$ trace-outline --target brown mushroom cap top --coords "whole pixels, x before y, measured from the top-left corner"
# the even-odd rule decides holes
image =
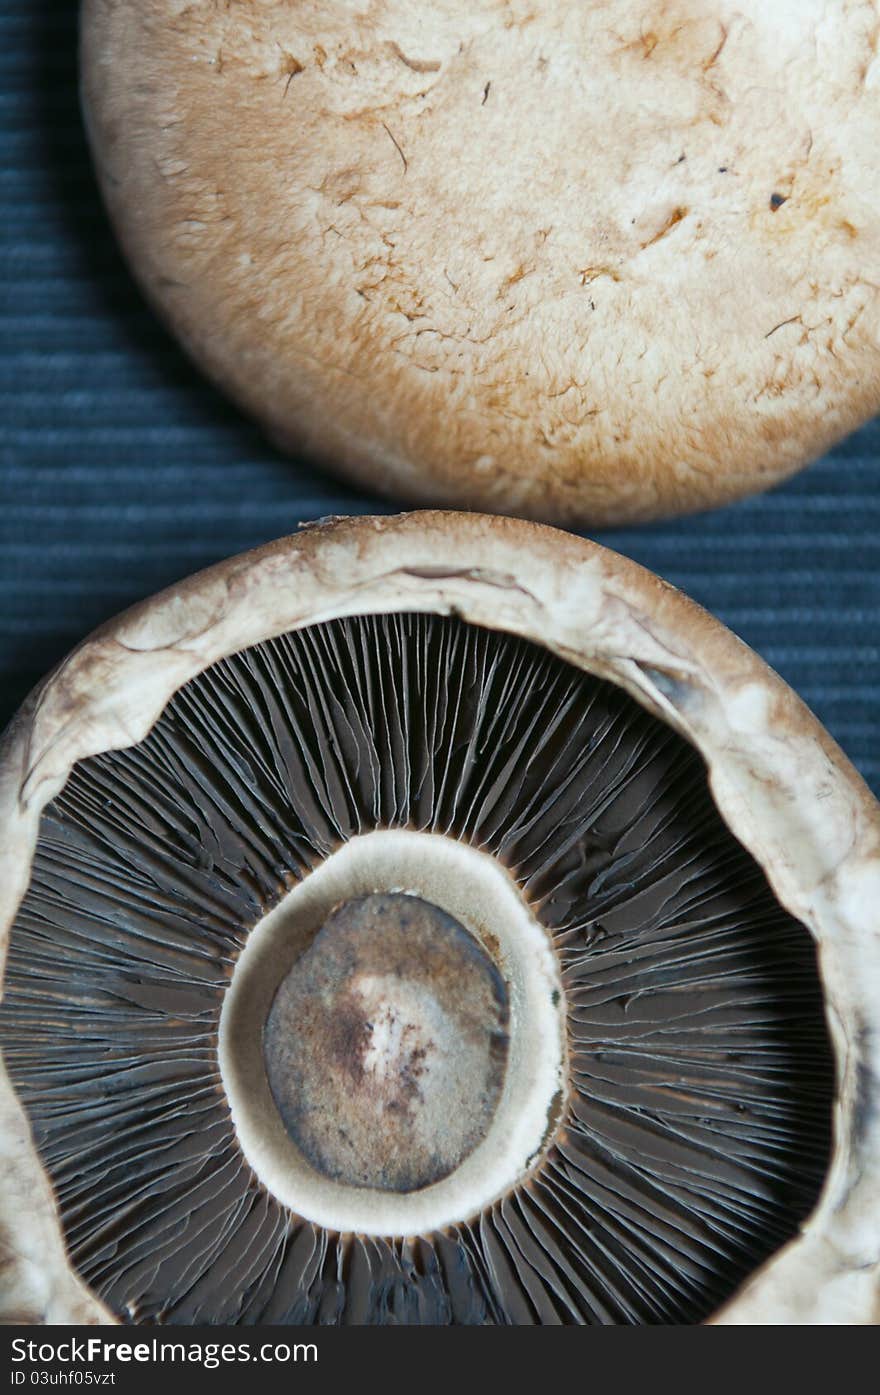
[[[671,588],[603,548],[534,525],[462,515],[409,515],[397,519],[340,520],[227,562],[135,608],[88,639],[31,698],[7,736],[0,762],[0,927],[12,924],[27,888],[43,810],[69,783],[73,765],[144,742],[180,690],[220,662],[262,643],[350,617],[448,616],[498,636],[517,636],[574,669],[607,680],[692,743],[706,763],[712,795],[726,826],[763,869],[779,906],[809,929],[817,941],[828,1028],[836,1059],[835,1151],[818,1204],[798,1235],[755,1274],[720,1316],[726,1321],[870,1321],[875,1314],[878,1205],[877,1023],[880,1010],[876,909],[880,893],[880,818],[876,804],[831,740],[783,683],[726,630]],[[51,1191],[34,1152],[27,1121],[5,1078],[0,1076],[3,1160],[0,1214],[6,1248],[15,1258],[12,1288],[0,1286],[0,1301],[18,1301],[17,1316],[59,1321],[110,1316],[85,1289],[67,1262]]]
[[[634,520],[710,506],[767,486],[812,459],[880,406],[880,193],[876,157],[880,97],[875,4],[825,0],[771,6],[755,0],[495,3],[267,3],[227,6],[166,0],[86,0],[83,15],[83,92],[96,161],[113,220],[143,285],[197,360],[285,445],[307,448],[360,483],[419,502],[461,505],[563,522]]]

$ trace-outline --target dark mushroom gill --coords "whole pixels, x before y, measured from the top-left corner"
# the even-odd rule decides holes
[[[277,638],[217,664],[181,689],[142,744],[83,761],[44,815],[31,883],[12,933],[1,1028],[7,1064],[55,1188],[73,1264],[88,1283],[122,1318],[183,1323],[304,1323],[695,1322],[711,1313],[757,1265],[792,1235],[815,1203],[829,1159],[833,1069],[812,939],[776,902],[761,872],[720,820],[697,752],[613,685],[572,668],[532,643],[435,616],[406,614],[335,621]],[[396,827],[446,833],[495,854],[512,872],[556,944],[563,968],[571,1055],[571,1102],[538,1173],[494,1206],[443,1231],[407,1240],[339,1237],[290,1214],[256,1179],[238,1149],[218,1071],[216,1028],[225,987],[250,928],[312,865],[357,833]]]

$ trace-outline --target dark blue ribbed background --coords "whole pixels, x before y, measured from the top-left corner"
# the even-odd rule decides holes
[[[76,0],[0,0],[1,135],[0,140],[0,586],[0,726],[39,677],[92,627],[135,600],[209,563],[294,529],[302,519],[387,508],[279,455],[194,372],[142,302],[113,245],[92,178],[76,100]],[[767,496],[699,518],[597,536],[672,581],[726,621],[800,692],[874,787],[880,791],[880,641],[876,630],[880,595],[879,491],[880,423],[875,422],[799,478]]]

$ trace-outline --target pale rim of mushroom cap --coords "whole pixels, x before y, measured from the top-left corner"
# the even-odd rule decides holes
[[[595,544],[539,525],[469,514],[417,513],[393,517],[332,520],[220,564],[129,610],[85,640],[31,696],[6,734],[0,756],[0,943],[4,954],[10,926],[28,883],[42,808],[62,790],[76,760],[141,741],[177,690],[216,660],[282,633],[336,617],[415,610],[445,614],[534,641],[576,667],[614,682],[695,745],[706,762],[712,794],[728,827],[762,867],[777,898],[815,937],[837,1072],[833,1156],[819,1203],[796,1237],[769,1259],[711,1320],[717,1322],[876,1322],[880,1268],[880,1113],[875,1096],[880,1078],[880,808],[841,752],[805,706],[756,655],[699,607],[641,567]],[[0,1316],[24,1322],[116,1321],[71,1269],[50,1186],[36,1155],[25,1115],[5,1076],[0,1076],[0,1232],[5,1263],[0,1279]]]

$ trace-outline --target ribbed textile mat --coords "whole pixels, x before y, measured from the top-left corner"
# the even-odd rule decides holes
[[[193,370],[141,300],[114,246],[93,181],[77,104],[75,0],[0,0],[0,630],[0,726],[8,719],[29,688],[91,628],[136,600],[200,567],[295,529],[298,523],[327,514],[388,511],[388,507],[278,454]],[[596,536],[672,581],[725,621],[783,675],[817,713],[874,789],[880,793],[880,540],[880,422],[874,422],[791,483],[768,495],[706,516]]]

